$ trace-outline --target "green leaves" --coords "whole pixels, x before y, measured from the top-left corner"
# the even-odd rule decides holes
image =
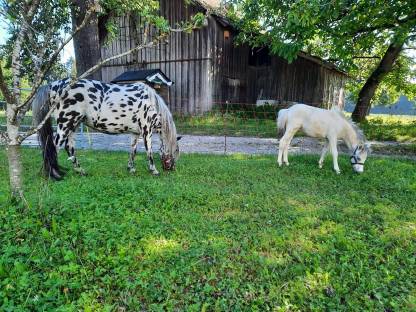
[[[230,6],[229,16],[240,31],[239,40],[246,42],[253,46],[268,45],[274,54],[281,56],[291,62],[296,58],[299,51],[304,51],[319,56],[332,62],[349,73],[352,79],[348,87],[355,99],[358,90],[362,87],[366,79],[377,65],[377,59],[371,57],[376,56],[380,58],[385,52],[393,38],[405,40],[410,44],[416,40],[416,1],[355,1],[351,2],[340,0],[335,1],[319,0],[274,1],[264,0],[229,0]],[[385,94],[384,100],[392,104],[398,93],[402,93],[414,98],[414,85],[409,78],[414,72],[414,64],[408,61],[404,63],[402,58],[402,67],[395,66],[390,76],[385,79],[374,101],[379,101],[384,98],[380,95]],[[389,79],[395,76],[399,79]]]

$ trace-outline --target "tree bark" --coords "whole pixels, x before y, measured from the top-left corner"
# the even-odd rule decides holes
[[[88,24],[79,31],[73,38],[76,62],[77,75],[80,75],[101,61],[101,55],[99,37],[98,16],[94,12]],[[84,19],[85,12],[88,10],[89,1],[81,0],[72,0],[72,19],[73,29],[80,25]],[[102,80],[101,71],[98,71],[85,78],[98,80]]]
[[[23,195],[22,170],[22,166],[20,152],[20,145],[9,145],[7,148],[8,161],[9,169],[9,174],[10,190],[12,199],[16,199],[18,200],[22,199]]]
[[[7,137],[8,135],[7,153],[9,169],[9,182],[11,195],[12,199],[19,200],[23,198],[23,189],[22,166],[20,154],[20,143],[18,139],[19,134],[18,130],[19,130],[18,122],[16,119],[16,112],[12,110],[12,105],[8,103],[7,106]]]
[[[358,122],[364,121],[366,117],[369,113],[371,106],[371,100],[375,93],[377,88],[382,80],[392,69],[395,62],[403,49],[404,41],[402,40],[398,42],[396,41],[391,43],[381,60],[378,66],[372,73],[360,91],[358,97],[357,103],[353,112],[352,117],[353,121]]]

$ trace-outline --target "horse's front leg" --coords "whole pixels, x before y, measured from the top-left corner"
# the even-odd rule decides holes
[[[330,149],[332,154],[333,160],[333,165],[334,169],[337,174],[340,174],[341,172],[339,168],[338,161],[337,140],[336,138],[329,140]]]
[[[136,171],[135,164],[134,160],[137,152],[137,148],[139,137],[138,135],[132,135],[131,140],[131,147],[128,164],[128,169],[130,173],[135,173]]]
[[[81,167],[75,154],[75,141],[74,137],[75,133],[71,132],[68,136],[65,142],[65,149],[67,152],[69,158],[67,159],[72,162],[74,170],[80,174],[80,175],[84,175],[86,174],[85,170]]]
[[[156,168],[154,164],[154,161],[152,151],[152,144],[151,140],[152,134],[151,132],[148,133],[143,135],[144,144],[147,154],[149,164],[149,168],[150,172],[154,175],[159,175],[159,173]]]

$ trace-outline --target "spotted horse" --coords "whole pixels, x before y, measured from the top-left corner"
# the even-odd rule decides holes
[[[163,170],[171,170],[175,168],[175,163],[179,156],[178,138],[176,132],[176,128],[171,114],[166,104],[153,88],[143,83],[135,83],[122,85],[84,79],[71,84],[69,79],[63,79],[41,87],[34,98],[32,106],[35,125],[41,125],[51,107],[55,107],[52,117],[56,119],[57,126],[56,135],[53,137],[53,130],[50,118],[43,124],[38,133],[40,144],[43,151],[44,169],[48,177],[59,180],[63,175],[58,165],[57,156],[59,147],[64,146],[75,170],[82,174],[85,173],[78,161],[75,154],[75,146],[74,133],[81,122],[100,132],[111,134],[132,133],[130,157],[128,163],[129,172],[135,172],[135,159],[138,140],[142,136],[147,154],[150,173],[154,175],[159,174],[155,166],[152,151],[152,133],[159,133],[161,140],[161,157]]]

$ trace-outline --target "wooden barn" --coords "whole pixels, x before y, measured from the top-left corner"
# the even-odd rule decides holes
[[[318,58],[303,53],[291,64],[279,57],[270,55],[267,48],[252,49],[246,45],[235,45],[236,31],[224,17],[219,14],[211,14],[202,28],[190,33],[172,33],[167,41],[156,47],[147,49],[113,61],[102,68],[95,77],[108,82],[127,71],[156,69],[162,71],[174,83],[168,90],[169,106],[173,112],[185,114],[197,114],[209,111],[215,104],[234,103],[261,104],[265,102],[283,104],[290,102],[299,102],[322,107],[335,105],[344,106],[343,86],[347,78],[345,73],[339,70],[333,65],[325,62]],[[118,36],[112,41],[107,43],[104,27],[99,22],[96,28],[99,47],[95,46],[85,47],[82,49],[98,49],[102,59],[127,50],[143,41],[143,34],[135,17],[127,15],[116,18],[120,26]],[[198,12],[204,12],[208,9],[218,9],[220,0],[192,1],[191,5],[186,5],[184,0],[160,0],[160,12],[172,25],[189,19]],[[97,41],[91,40],[93,45]]]

